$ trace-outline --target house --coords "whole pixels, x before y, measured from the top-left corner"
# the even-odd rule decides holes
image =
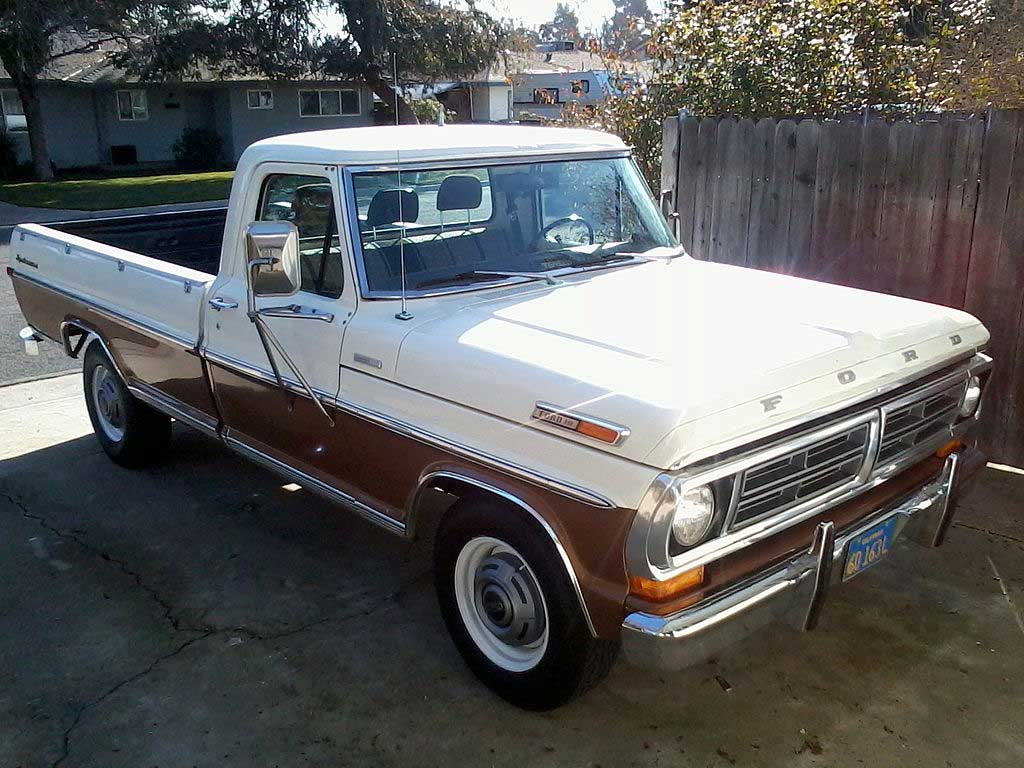
[[[39,89],[50,159],[58,169],[128,164],[167,163],[173,160],[172,146],[186,128],[208,128],[222,137],[224,161],[234,162],[251,142],[274,135],[310,130],[369,125],[373,124],[373,94],[365,85],[335,80],[218,79],[211,76],[179,82],[142,83],[111,63],[112,50],[108,48],[59,58],[43,74]],[[0,66],[0,128],[13,139],[20,162],[30,159],[24,109],[7,73]]]
[[[517,119],[541,118],[551,120],[559,119],[567,104],[595,105],[614,95],[621,93],[629,82],[643,77],[646,66],[644,62],[622,62],[621,72],[611,66],[600,54],[577,49],[571,40],[539,44],[533,52],[515,54],[510,64],[512,88],[513,116]]]

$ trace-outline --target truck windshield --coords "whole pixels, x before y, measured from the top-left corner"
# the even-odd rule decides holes
[[[402,252],[409,294],[513,278],[492,274],[499,272],[538,273],[588,268],[605,263],[624,264],[674,245],[673,239],[634,163],[628,157],[485,165],[447,169],[414,169],[380,172],[353,173],[364,276],[367,288],[372,295],[395,295],[402,289]]]

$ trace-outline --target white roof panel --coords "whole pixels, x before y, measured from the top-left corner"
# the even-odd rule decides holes
[[[526,156],[623,150],[627,147],[616,135],[593,130],[513,125],[478,124],[457,125],[424,125],[380,126],[302,132],[264,139],[249,146],[243,154],[239,165],[269,161],[348,165],[407,163],[493,157]]]

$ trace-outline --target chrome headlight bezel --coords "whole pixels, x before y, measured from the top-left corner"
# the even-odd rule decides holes
[[[969,378],[962,397],[958,414],[958,419],[963,420],[974,418],[978,418],[980,411],[981,401],[984,390],[984,382],[982,378],[979,374],[972,374]]]

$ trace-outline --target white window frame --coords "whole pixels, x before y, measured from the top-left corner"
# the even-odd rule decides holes
[[[148,99],[147,93],[145,89],[119,89],[115,91],[115,108],[119,121],[124,122],[138,122],[149,120]],[[129,94],[130,101],[134,101],[132,94],[141,94],[141,107],[144,111],[144,115],[141,117],[135,117],[135,106],[133,102],[132,107],[132,117],[126,117],[122,115],[120,107],[120,94],[124,93]]]
[[[251,110],[274,110],[274,93],[272,89],[268,88],[262,88],[258,89],[247,89],[247,108]],[[259,105],[259,99],[257,99],[257,106],[253,106],[249,95],[254,94],[260,94],[265,93],[269,94],[269,103],[265,106]]]
[[[304,119],[308,118],[313,119],[319,118],[346,117],[358,116],[362,114],[362,102],[359,89],[350,88],[330,88],[326,89],[316,88],[302,88],[297,91],[297,102],[299,117]],[[322,114],[322,94],[326,92],[329,93],[337,93],[339,102],[339,114]],[[318,96],[318,114],[303,114],[302,109],[302,93],[315,92]],[[342,93],[351,93],[355,94],[358,107],[356,111],[347,113],[343,111]]]
[[[16,89],[4,88],[0,90],[0,124],[2,124],[2,129],[0,133],[23,133],[27,131],[27,123],[24,108],[19,95]],[[4,102],[5,96],[10,97],[11,94],[21,107],[21,112],[10,115],[13,116],[21,117],[25,125],[20,127],[11,128],[8,124],[8,115]]]

